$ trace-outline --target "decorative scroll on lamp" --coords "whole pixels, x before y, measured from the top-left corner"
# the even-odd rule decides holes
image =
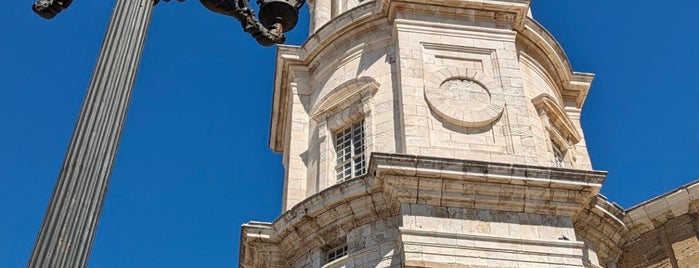
[[[286,39],[284,33],[290,31],[296,26],[298,19],[299,9],[305,4],[305,0],[257,0],[257,3],[260,7],[259,16],[259,20],[256,18],[254,10],[250,8],[248,0],[199,0],[205,7],[213,12],[233,17],[241,23],[244,31],[249,33],[257,40],[260,45],[267,46],[284,43]],[[52,19],[59,13],[70,6],[73,0],[38,0],[33,4],[32,8],[40,17],[47,19]],[[154,0],[156,4],[160,0]],[[185,0],[177,0],[181,3]],[[164,0],[163,1],[168,2],[171,0]]]

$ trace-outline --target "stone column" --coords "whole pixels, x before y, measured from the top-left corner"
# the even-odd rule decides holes
[[[55,268],[64,267],[79,268],[86,267],[103,205],[131,94],[154,4],[153,0],[117,0],[94,72],[67,150],[61,170],[29,261],[28,267],[48,267]]]

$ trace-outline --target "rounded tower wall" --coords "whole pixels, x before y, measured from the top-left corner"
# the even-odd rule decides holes
[[[283,214],[271,227],[275,234],[261,240],[273,244],[280,261],[268,267],[407,267],[421,263],[432,264],[477,261],[485,266],[511,265],[466,249],[453,250],[449,260],[441,259],[442,242],[479,241],[481,250],[498,251],[489,242],[494,237],[517,249],[506,258],[537,262],[535,256],[551,250],[568,252],[555,261],[582,268],[583,242],[577,241],[572,217],[589,196],[597,195],[603,174],[592,172],[579,121],[580,110],[592,75],[573,73],[560,47],[550,35],[528,15],[528,1],[493,1],[492,5],[483,5],[482,1],[454,1],[437,5],[431,1],[309,1],[311,16],[311,35],[302,47],[284,46],[279,48],[270,143],[272,149],[284,153],[285,177]],[[406,248],[423,243],[437,232],[445,238],[428,247]],[[542,239],[547,245],[523,249],[515,242],[526,238],[533,245]],[[576,181],[570,183],[562,178],[571,175],[592,181],[583,185]],[[527,181],[527,176],[541,176],[546,186]],[[521,238],[508,232],[529,229],[521,234],[536,236]],[[468,229],[476,222],[482,223],[484,229]],[[333,257],[336,252],[348,255],[337,259]],[[246,267],[258,267],[251,261]]]
[[[582,102],[589,86],[572,72],[558,43],[527,14],[528,7],[520,14],[496,10],[488,11],[467,8],[435,8],[429,4],[390,3],[387,8],[384,1],[315,1],[310,3],[311,18],[322,17],[326,22],[310,21],[316,28],[310,38],[298,52],[301,59],[279,80],[291,82],[303,76],[302,83],[292,83],[296,94],[287,117],[284,153],[290,185],[295,187],[285,199],[294,199],[286,208],[337,183],[362,174],[373,152],[391,153],[582,169],[591,169],[579,119]],[[343,171],[341,149],[338,140],[341,131],[356,122],[363,122],[361,150],[350,144],[349,149],[365,155],[364,163],[357,163]],[[333,9],[337,5],[345,5],[346,9]],[[279,83],[278,87],[290,87]]]
[[[606,172],[592,170],[579,115],[594,75],[572,71],[565,53],[553,37],[531,17],[528,0],[462,0],[458,1],[392,0],[314,0],[309,2],[312,20],[310,37],[303,46],[280,46],[277,59],[270,141],[271,149],[284,154],[285,177],[283,214],[272,223],[251,222],[242,226],[240,267],[515,267],[519,266],[628,267],[660,262],[680,267],[696,259],[696,217],[699,183],[693,183],[625,211],[599,194]],[[652,255],[648,257],[646,244],[657,240]],[[688,250],[677,253],[678,246]]]
[[[311,14],[310,19],[309,36],[314,34],[325,25],[351,10],[359,6],[371,2],[375,2],[372,0],[309,0],[308,2],[310,14]]]

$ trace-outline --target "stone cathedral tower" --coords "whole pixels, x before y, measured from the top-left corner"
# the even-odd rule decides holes
[[[283,154],[285,171],[282,215],[272,223],[251,222],[242,226],[240,267],[620,267],[651,266],[684,267],[699,260],[696,217],[699,184],[690,185],[625,211],[598,194],[607,173],[593,170],[580,123],[581,110],[594,75],[574,72],[557,40],[529,15],[529,0],[312,0],[310,36],[302,46],[279,46],[277,59],[271,128],[270,148]]]

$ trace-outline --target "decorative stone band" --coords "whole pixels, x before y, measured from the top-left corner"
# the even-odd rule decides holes
[[[497,258],[517,256],[516,260],[505,260],[514,261],[525,267],[537,267],[548,266],[546,262],[553,258],[562,262],[557,264],[572,267],[583,258],[583,251],[584,243],[579,241],[565,240],[555,240],[525,239],[517,237],[507,237],[484,234],[470,234],[455,232],[445,232],[399,228],[404,250],[406,255],[417,254],[424,254],[429,251],[448,252],[447,256],[460,255],[462,260],[477,259],[481,262],[496,261],[504,261]],[[427,263],[423,260],[419,261],[407,259],[405,267],[445,267],[444,265]],[[447,266],[450,267],[461,267],[466,268],[475,266]]]
[[[306,199],[282,215],[271,224],[252,223],[242,226],[240,267],[286,267],[308,252],[307,248],[319,248],[339,239],[356,228],[374,222],[391,218],[400,215],[402,205],[415,204],[454,208],[477,209],[569,217],[574,217],[597,195],[607,172],[577,170],[429,157],[392,154],[374,153],[371,157],[368,174],[331,187]],[[350,263],[355,252],[350,250]]]
[[[503,111],[505,104],[505,98],[502,92],[502,89],[495,80],[483,72],[455,67],[448,67],[427,75],[425,79],[425,98],[431,110],[437,114],[442,119],[452,124],[464,127],[480,127],[488,125],[500,117]]]
[[[382,182],[385,199],[392,206],[403,204],[421,204],[461,208],[468,208],[565,216],[571,217],[580,212],[590,199],[598,195],[602,183],[606,177],[606,172],[577,170],[520,165],[416,156],[381,154],[373,154],[370,173]]]

